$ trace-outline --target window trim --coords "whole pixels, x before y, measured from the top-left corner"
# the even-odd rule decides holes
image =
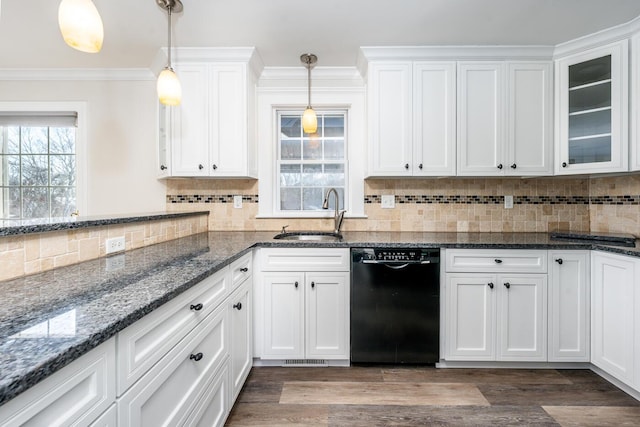
[[[75,161],[76,159],[76,207],[81,215],[87,212],[87,175],[86,171],[87,153],[87,103],[82,101],[72,102],[51,102],[47,101],[37,102],[6,102],[0,101],[0,112],[23,112],[27,113],[40,112],[68,112],[72,111],[77,113],[76,144]]]

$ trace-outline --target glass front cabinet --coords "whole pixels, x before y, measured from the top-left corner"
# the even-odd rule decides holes
[[[556,175],[628,171],[628,42],[624,40],[619,42],[578,54],[565,57],[556,61],[556,144],[555,169]]]

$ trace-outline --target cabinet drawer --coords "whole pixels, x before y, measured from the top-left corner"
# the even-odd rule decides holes
[[[232,282],[231,289],[235,290],[237,286],[241,284],[247,278],[252,275],[252,253],[250,252],[239,259],[233,262],[230,266],[231,282]]]
[[[349,271],[349,249],[345,248],[336,249],[334,248],[271,248],[261,250],[261,271]]]
[[[215,309],[229,293],[230,288],[228,271],[226,268],[203,280],[193,288],[187,291],[120,332],[117,337],[118,343],[118,396],[123,393],[175,345],[199,322]]]
[[[498,272],[521,273],[547,273],[547,262],[546,251],[542,250],[494,250],[490,249],[482,250],[446,249],[446,272]]]
[[[207,386],[218,369],[227,361],[229,353],[228,318],[226,307],[222,306],[211,314],[195,329],[188,335],[187,339],[172,349],[165,359],[154,367],[118,400],[118,424],[122,426],[136,426],[185,425],[185,421],[207,390]]]
[[[115,399],[115,339],[110,339],[36,385],[0,407],[0,426],[4,427],[21,425],[46,426],[88,425],[110,406]]]

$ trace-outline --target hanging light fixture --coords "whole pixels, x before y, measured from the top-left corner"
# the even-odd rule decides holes
[[[171,17],[173,12],[179,13],[183,11],[183,6],[180,0],[156,0],[157,5],[168,11],[168,61],[167,65],[160,74],[157,81],[157,92],[160,103],[165,105],[176,106],[180,104],[182,92],[180,82],[176,74],[171,66]]]
[[[317,56],[313,54],[303,54],[300,58],[301,62],[305,65],[308,71],[308,104],[303,114],[302,120],[304,132],[308,134],[312,134],[316,133],[317,129],[317,117],[315,112],[311,106],[311,70],[317,62]]]
[[[103,43],[104,33],[102,20],[94,4],[91,0],[62,0],[59,6],[58,15],[59,27],[65,42],[71,47],[84,52],[91,53],[96,53],[100,51]]]

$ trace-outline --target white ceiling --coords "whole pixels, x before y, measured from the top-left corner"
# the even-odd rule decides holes
[[[183,0],[184,12],[174,16],[174,45],[187,47],[256,46],[266,66],[298,66],[300,53],[311,52],[319,56],[319,66],[355,66],[359,46],[420,45],[553,45],[629,21],[640,15],[640,0],[308,0]],[[99,54],[88,54],[75,51],[64,44],[57,28],[57,11],[59,0],[2,0],[0,23],[0,68],[148,68],[161,46],[166,46],[166,13],[156,5],[156,0],[93,0],[104,21],[105,37],[103,49]]]

